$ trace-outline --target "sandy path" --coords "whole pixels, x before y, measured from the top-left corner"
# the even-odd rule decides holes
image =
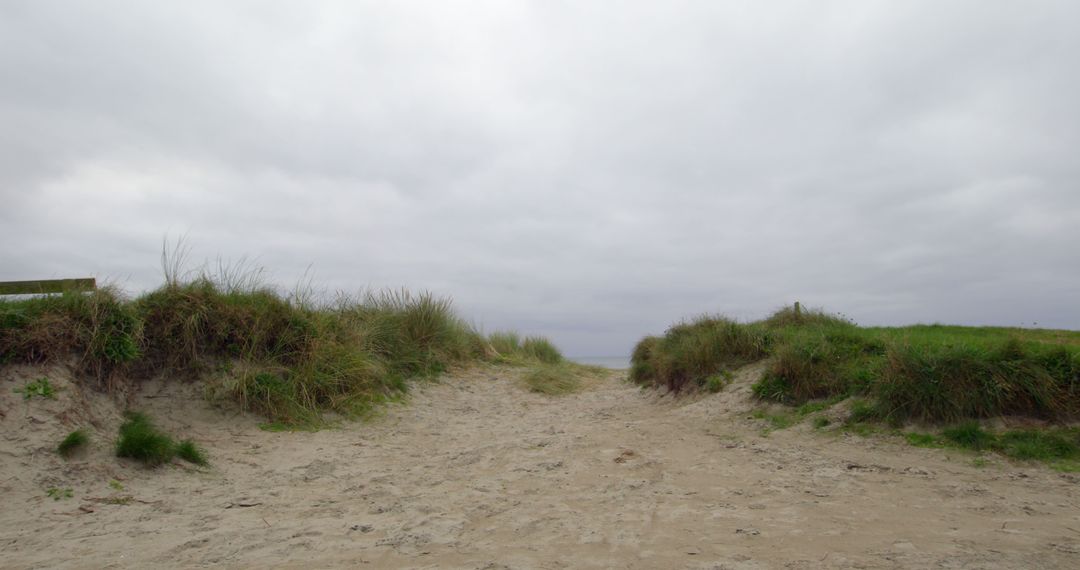
[[[514,380],[515,371],[492,369],[459,373],[439,383],[419,386],[407,406],[395,406],[375,421],[317,433],[270,433],[258,430],[251,418],[231,417],[200,402],[178,407],[174,392],[145,391],[142,404],[169,429],[205,442],[215,465],[205,472],[172,465],[154,472],[110,458],[106,441],[83,459],[65,463],[47,450],[68,427],[44,428],[42,417],[70,405],[63,401],[27,404],[5,395],[0,476],[0,566],[7,568],[289,567],[476,568],[1080,568],[1080,478],[1040,467],[996,461],[978,468],[967,455],[912,448],[890,439],[816,433],[805,424],[763,436],[761,421],[749,419],[745,380],[719,395],[676,401],[631,387],[614,375],[579,395],[555,399],[527,393]],[[57,501],[43,497],[48,486],[72,486],[75,498]],[[103,441],[117,417],[99,410]],[[16,381],[7,376],[0,386],[9,395]],[[127,496],[127,505],[105,502]],[[108,486],[115,478],[125,489]]]

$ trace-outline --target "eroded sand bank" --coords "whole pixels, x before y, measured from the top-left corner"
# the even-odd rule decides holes
[[[152,471],[111,457],[110,443],[120,416],[97,396],[82,398],[69,385],[57,401],[25,400],[12,390],[44,369],[8,367],[0,379],[0,492],[0,567],[9,568],[373,567],[391,568],[1080,568],[1080,477],[996,459],[979,468],[964,454],[913,448],[892,439],[821,434],[805,424],[763,436],[761,421],[749,418],[748,381],[752,368],[720,395],[677,400],[638,390],[613,373],[576,396],[553,398],[528,393],[517,383],[514,370],[491,368],[454,373],[440,382],[418,386],[406,406],[393,406],[374,421],[313,433],[272,433],[258,429],[256,419],[214,409],[199,399],[196,386],[147,386],[136,401],[171,432],[202,442],[214,464],[206,471],[176,464]],[[66,431],[92,421],[98,424],[93,450],[66,462],[52,451]],[[74,498],[57,500],[45,497],[47,488],[72,488]],[[63,384],[63,368],[45,370]]]

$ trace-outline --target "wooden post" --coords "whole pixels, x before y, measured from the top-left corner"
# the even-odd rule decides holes
[[[0,282],[0,295],[36,294],[61,293],[68,291],[91,291],[96,289],[96,278],[77,278],[75,279],[37,280],[27,281],[16,281]]]
[[[794,313],[797,320],[801,317],[801,308],[800,304],[797,300],[794,304]]]

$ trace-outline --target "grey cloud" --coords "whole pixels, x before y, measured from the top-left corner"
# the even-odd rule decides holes
[[[92,274],[116,279],[135,292],[157,285],[160,239],[188,232],[197,259],[254,257],[286,288],[312,267],[315,281],[334,291],[404,285],[454,296],[463,314],[491,330],[508,327],[551,336],[570,353],[626,353],[635,340],[702,311],[755,319],[794,299],[840,311],[867,325],[931,321],[1080,328],[1080,196],[1075,148],[1080,147],[1080,83],[1073,69],[1080,44],[1076,3],[895,2],[499,2],[197,2],[174,6],[140,2],[9,2],[0,7],[0,236],[5,278]]]

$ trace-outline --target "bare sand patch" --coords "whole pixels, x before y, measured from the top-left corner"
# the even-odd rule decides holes
[[[6,568],[286,567],[479,568],[1080,568],[1080,478],[1041,467],[998,460],[979,468],[963,453],[913,448],[893,439],[821,434],[804,424],[765,436],[761,421],[749,418],[748,368],[721,394],[675,399],[629,385],[618,373],[592,383],[580,394],[554,398],[526,392],[514,369],[484,368],[452,373],[439,382],[417,385],[407,405],[393,405],[375,420],[312,433],[276,433],[259,430],[257,418],[217,409],[202,400],[197,385],[150,384],[132,398],[167,430],[203,444],[213,465],[201,470],[178,462],[153,471],[111,456],[120,409],[98,394],[84,395],[68,382],[65,368],[6,367],[0,374],[0,494],[0,565]],[[71,428],[93,427],[93,448],[66,462],[54,453],[55,446]],[[62,387],[57,400],[24,400],[13,389],[42,374]],[[45,494],[51,488],[72,488],[73,498],[54,500]]]

